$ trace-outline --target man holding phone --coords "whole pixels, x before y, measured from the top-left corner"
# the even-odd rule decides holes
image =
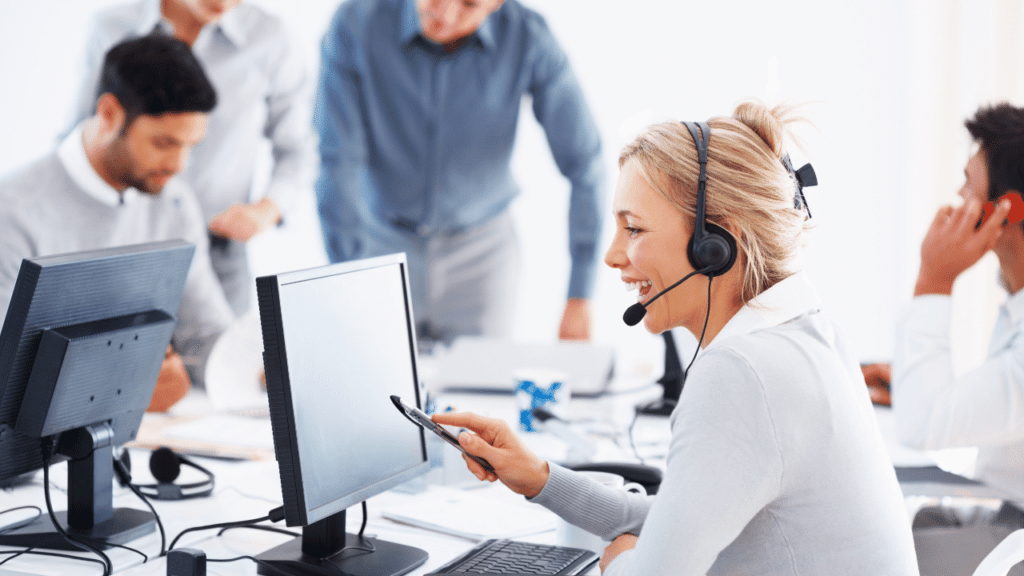
[[[941,207],[923,241],[921,249],[921,264],[914,297],[898,319],[893,367],[892,404],[900,442],[921,450],[977,446],[976,478],[1013,496],[994,517],[966,516],[947,509],[924,509],[914,518],[915,531],[935,527],[962,527],[987,532],[994,543],[1014,529],[1024,527],[1024,300],[1024,223],[1020,223],[1021,192],[1024,188],[1024,109],[1004,104],[981,108],[965,125],[978,146],[964,169],[966,180],[959,193],[965,202],[959,207]],[[990,250],[998,256],[1001,281],[1009,296],[1000,309],[985,362],[959,376],[954,374],[950,354],[951,291],[955,280]],[[966,549],[954,548],[950,552],[963,555]],[[929,573],[922,561],[922,574]],[[996,201],[985,210],[985,202]]]

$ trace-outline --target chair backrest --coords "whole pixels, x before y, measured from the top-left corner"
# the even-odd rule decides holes
[[[1024,560],[1024,528],[1011,533],[990,552],[974,571],[973,576],[1005,576],[1012,567]]]

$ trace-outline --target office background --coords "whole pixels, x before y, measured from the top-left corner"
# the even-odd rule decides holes
[[[890,358],[897,307],[911,297],[917,269],[919,244],[939,204],[954,203],[971,145],[962,120],[983,104],[1005,100],[1024,106],[1024,6],[1018,0],[865,0],[854,5],[813,0],[704,2],[672,0],[521,0],[544,14],[562,43],[583,86],[603,137],[609,177],[606,205],[610,207],[619,150],[642,126],[660,120],[701,119],[728,112],[745,97],[808,103],[805,111],[815,126],[799,128],[808,153],[796,152],[797,162],[812,161],[822,184],[807,193],[817,229],[810,235],[804,266],[816,283],[826,308],[851,335],[864,361]],[[92,12],[123,0],[0,0],[0,175],[51,150],[66,125],[70,103],[79,83],[81,51]],[[520,298],[515,336],[523,340],[553,341],[564,300],[568,263],[565,237],[568,185],[558,172],[526,102],[513,165],[523,193],[513,208],[523,251]],[[982,357],[1001,294],[995,283],[996,263],[991,254],[957,283],[954,322],[957,365],[966,366]],[[254,269],[260,274],[325,264],[311,196],[288,225],[253,241]],[[639,328],[627,329],[618,318],[630,301],[615,271],[600,267],[594,301],[595,340],[647,348],[654,339]],[[308,55],[310,74],[317,74],[319,40],[339,0],[249,0],[283,17]],[[612,223],[608,217],[604,238],[609,240]]]

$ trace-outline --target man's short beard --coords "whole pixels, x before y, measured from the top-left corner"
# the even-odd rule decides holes
[[[143,193],[153,195],[158,194],[163,190],[152,190],[144,178],[137,175],[126,145],[126,137],[123,132],[108,146],[104,154],[104,161],[108,172],[114,180],[128,187],[134,188]]]

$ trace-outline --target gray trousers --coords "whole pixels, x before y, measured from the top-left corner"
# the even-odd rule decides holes
[[[455,337],[463,335],[506,336],[510,333],[514,312],[519,270],[519,249],[511,214],[507,211],[482,225],[461,231],[423,236],[402,227],[375,228],[366,230],[362,238],[362,248],[356,258],[363,258],[403,252],[407,257],[413,304],[413,311],[421,346],[428,347],[434,342],[450,343]]]

